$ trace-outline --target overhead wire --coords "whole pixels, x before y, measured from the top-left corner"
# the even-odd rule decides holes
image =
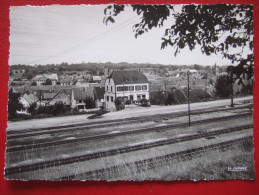
[[[32,61],[27,63],[28,64],[33,64],[50,59],[50,58],[54,58],[60,56],[78,49],[89,44],[98,40],[104,36],[105,36],[109,33],[111,33],[119,30],[123,28],[136,21],[138,20],[133,20],[138,17],[136,16],[132,18],[131,18],[124,22],[118,25],[113,28],[108,30],[93,37],[81,43],[77,44],[74,46],[57,53],[53,55],[49,56],[48,57],[37,60]]]

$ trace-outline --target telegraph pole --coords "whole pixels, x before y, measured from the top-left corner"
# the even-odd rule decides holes
[[[189,124],[189,128],[190,126],[190,122],[191,124],[190,117],[190,104],[189,91],[190,91],[189,86],[189,78],[190,72],[188,69],[187,74],[187,78],[188,86],[187,84],[188,88],[188,114]]]
[[[231,107],[234,107],[233,98],[233,68],[231,71]]]
[[[205,89],[206,101],[208,101],[208,98],[207,93],[208,95],[207,91],[208,79],[207,81],[208,77],[207,79],[208,75],[208,73],[206,73],[206,80]]]

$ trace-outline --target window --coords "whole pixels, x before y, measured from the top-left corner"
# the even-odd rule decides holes
[[[117,87],[117,91],[123,91],[123,87]]]
[[[142,99],[146,99],[146,96],[144,95],[142,95]]]
[[[113,96],[111,96],[111,102],[113,102]]]
[[[129,86],[129,91],[134,91],[134,86]]]
[[[141,89],[141,86],[135,86],[135,90],[138,91],[142,90]]]
[[[107,96],[107,101],[109,101],[109,96]]]
[[[147,90],[147,85],[143,85],[142,88],[142,90]]]
[[[117,87],[117,91],[128,91],[129,89],[129,87],[127,86],[123,86],[125,87]]]
[[[107,87],[107,92],[108,90],[108,85]]]
[[[111,85],[111,93],[113,91],[113,87]]]

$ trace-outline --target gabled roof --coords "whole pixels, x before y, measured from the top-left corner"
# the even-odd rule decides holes
[[[60,78],[60,83],[71,83],[72,82],[72,78],[62,78],[61,80]]]
[[[85,91],[85,88],[73,88],[72,90],[74,95],[74,99],[77,100],[84,100],[87,98],[85,97],[90,97],[94,98],[94,93],[91,91]]]
[[[114,80],[115,84],[133,84],[144,83],[148,83],[148,81],[147,77],[140,72],[135,70],[119,70],[121,71],[116,70],[110,75],[110,79],[111,78]]]
[[[38,101],[39,100],[38,97],[32,94],[26,94],[26,92],[23,96],[23,97],[30,105]]]
[[[37,75],[32,79],[35,80],[47,80],[48,78],[44,75]]]
[[[31,86],[31,89],[29,90],[34,91],[49,91],[53,90],[57,91],[65,89],[72,89],[74,86],[71,85],[69,86],[53,85],[55,86],[47,85],[42,85],[38,86]]]
[[[53,99],[56,95],[58,93],[53,92],[55,93],[43,93],[42,95],[44,100],[48,100]]]
[[[38,79],[42,80],[46,80],[48,78],[52,80],[58,80],[58,77],[56,73],[52,73],[54,74],[45,74],[37,75],[32,79],[34,80],[38,80]]]
[[[93,76],[93,80],[95,81],[95,80],[99,81],[97,80],[102,80],[102,77],[100,76]]]
[[[69,96],[73,95],[72,94],[72,89],[63,89],[60,91]]]

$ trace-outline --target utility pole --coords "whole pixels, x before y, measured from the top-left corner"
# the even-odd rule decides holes
[[[40,108],[41,106],[41,99],[42,101],[41,89],[40,91]]]
[[[208,95],[207,91],[208,79],[207,81],[208,73],[206,73],[206,77],[205,90],[206,101],[208,101],[208,98],[207,93]]]
[[[124,104],[124,82],[123,84],[123,98],[122,99]]]
[[[231,71],[231,107],[234,107],[233,98],[233,68]]]
[[[190,72],[188,69],[187,74],[187,78],[188,86],[187,84],[188,88],[188,114],[189,124],[189,128],[190,126],[190,122],[191,124],[190,117],[190,104],[189,91],[190,91],[189,86],[189,78]]]

